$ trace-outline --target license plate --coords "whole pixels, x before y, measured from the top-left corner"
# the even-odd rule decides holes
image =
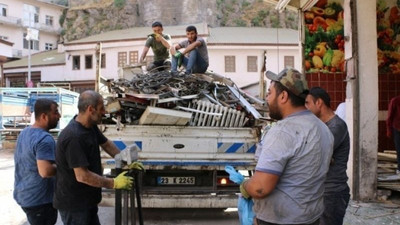
[[[157,183],[160,185],[194,185],[195,183],[195,177],[158,177],[157,179]]]

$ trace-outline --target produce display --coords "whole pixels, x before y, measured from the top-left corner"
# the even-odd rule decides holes
[[[387,73],[400,74],[400,8],[400,1],[394,0],[377,0],[377,29],[378,59],[378,63],[379,73]]]
[[[319,0],[310,10],[305,12],[304,17],[306,26],[305,33],[305,66],[306,72],[344,72],[344,41],[343,37],[344,33],[343,26],[343,0]]]

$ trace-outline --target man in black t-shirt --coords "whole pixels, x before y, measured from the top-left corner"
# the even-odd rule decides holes
[[[102,172],[99,145],[111,156],[115,157],[120,151],[113,142],[107,139],[100,131],[97,126],[101,121],[102,117],[105,113],[105,110],[102,96],[94,91],[85,91],[79,96],[78,106],[79,112],[61,133],[57,141],[56,160],[57,169],[56,180],[56,187],[53,204],[59,211],[64,225],[85,225],[89,224],[94,225],[100,224],[97,213],[98,209],[98,204],[101,200],[101,188],[130,189],[133,181],[131,177],[125,176],[126,172],[122,173],[114,179],[103,177]]]
[[[311,111],[322,121],[328,126],[334,137],[334,148],[330,166],[325,183],[324,200],[324,205],[325,209],[323,214],[320,219],[320,225],[338,225],[343,224],[343,220],[350,197],[350,190],[347,182],[348,178],[346,172],[350,146],[350,139],[346,123],[337,115],[333,111],[330,106],[330,98],[328,93],[323,89],[319,87],[311,88],[308,97],[307,95],[305,106]]]

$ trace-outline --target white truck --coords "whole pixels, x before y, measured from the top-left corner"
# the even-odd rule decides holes
[[[224,171],[225,165],[230,165],[239,170],[253,170],[255,165],[254,155],[258,139],[257,128],[226,128],[204,127],[174,126],[126,126],[117,130],[115,125],[103,125],[105,136],[114,141],[120,149],[135,144],[139,150],[139,161],[143,163],[146,169],[145,173],[142,179],[142,206],[152,208],[225,208],[237,206],[237,199],[238,185],[229,181],[229,175]],[[110,168],[114,167],[113,160],[104,159],[104,164]],[[111,204],[113,199],[103,198]]]
[[[157,118],[149,112],[147,119],[151,118],[151,122],[146,125],[127,125],[115,120],[118,124],[108,124],[100,126],[105,136],[113,141],[121,150],[133,145],[138,149],[138,160],[144,164],[146,170],[142,178],[141,190],[143,195],[142,200],[142,206],[149,208],[228,208],[237,206],[237,193],[239,189],[238,185],[229,180],[229,176],[225,171],[225,166],[230,165],[238,170],[249,171],[249,176],[256,166],[254,155],[259,138],[259,129],[255,127],[243,127],[248,118],[242,112],[210,103],[194,100],[197,105],[189,109],[181,106],[179,109],[189,110],[191,119],[190,125],[178,126],[179,122],[169,124],[169,120],[164,118]],[[241,100],[240,105],[255,118],[261,116],[237,90],[230,90]],[[205,76],[201,75],[202,79],[215,80],[233,85],[230,81],[214,74]],[[103,198],[103,205],[114,205],[114,199],[112,193],[104,193]],[[115,168],[115,160],[108,158],[103,158],[103,167]],[[167,116],[175,116],[183,111],[174,110]],[[160,123],[151,123],[158,119]],[[157,109],[164,110],[159,108],[153,108],[155,113]],[[158,103],[165,101],[158,99]],[[149,106],[143,114],[147,113]],[[119,99],[127,99],[125,98],[120,96]]]

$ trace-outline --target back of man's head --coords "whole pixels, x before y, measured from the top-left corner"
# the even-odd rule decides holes
[[[191,25],[192,26],[188,26],[186,29],[186,32],[189,32],[194,31],[197,35],[197,31],[196,27]]]
[[[310,95],[315,99],[313,100],[321,99],[325,105],[329,108],[331,108],[330,106],[330,102],[331,100],[329,94],[323,88],[319,87],[314,87],[310,89],[309,94]]]
[[[50,99],[42,98],[38,99],[37,99],[35,104],[34,106],[35,120],[39,121],[41,114],[45,113],[46,114],[47,114],[51,112],[51,106],[54,105],[58,106],[58,104],[54,101]]]
[[[98,93],[92,90],[87,90],[80,94],[78,102],[78,107],[79,113],[82,113],[86,111],[89,106],[96,108],[99,103],[102,99],[102,96]]]

